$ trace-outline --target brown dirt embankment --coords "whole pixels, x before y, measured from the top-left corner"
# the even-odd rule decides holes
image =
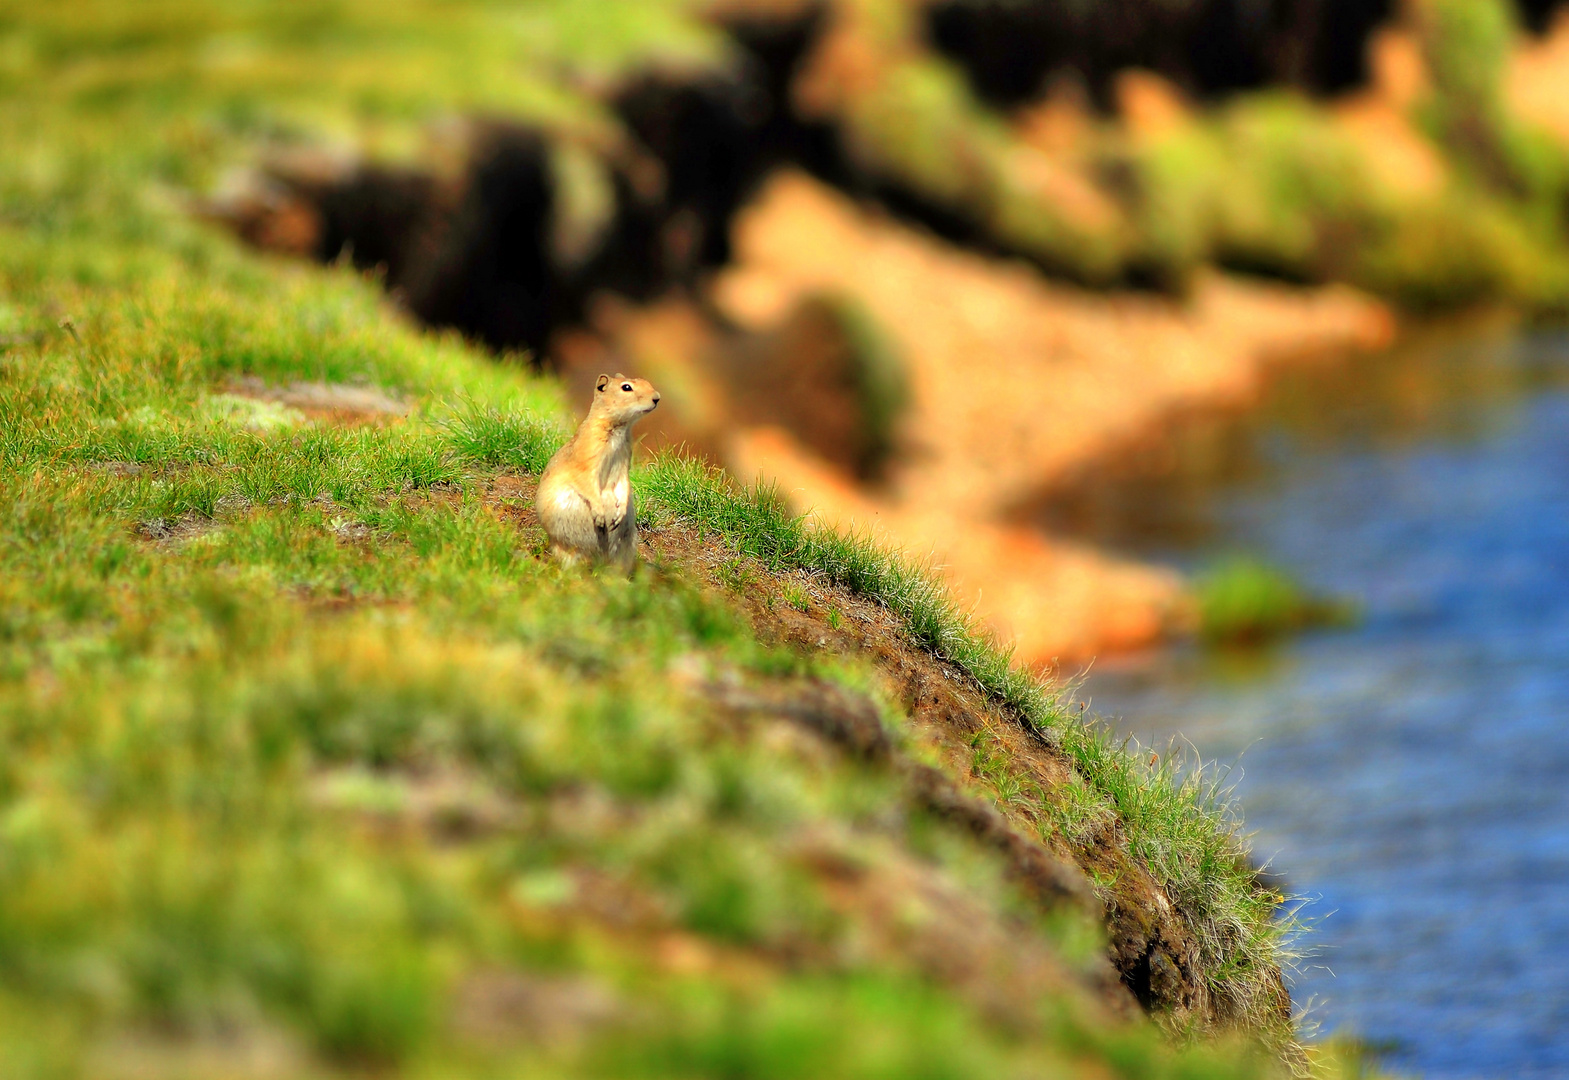
[[[1345,287],[1294,288],[1206,273],[1186,299],[1092,292],[1049,281],[1023,264],[1002,262],[958,249],[871,211],[797,173],[778,174],[734,223],[734,262],[713,284],[714,301],[729,319],[752,331],[776,325],[807,296],[827,294],[852,298],[890,338],[908,374],[910,398],[897,453],[883,485],[860,485],[776,427],[732,431],[724,455],[736,473],[775,480],[794,503],[840,526],[869,529],[918,556],[930,555],[958,591],[1000,633],[1017,641],[1021,660],[1040,666],[1148,643],[1187,625],[1192,616],[1183,583],[1171,574],[1048,537],[1018,522],[1040,493],[1136,446],[1182,411],[1241,407],[1255,399],[1275,365],[1311,362],[1389,343],[1395,323],[1386,307]]]

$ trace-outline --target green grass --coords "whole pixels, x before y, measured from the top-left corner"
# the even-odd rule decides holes
[[[605,119],[540,73],[564,57],[611,68],[633,55],[702,56],[713,40],[663,3],[591,22],[573,5],[71,3],[0,3],[0,670],[0,1075],[27,1077],[215,1074],[260,1045],[294,1075],[945,1076],[1075,1074],[1151,1077],[1261,1075],[1271,1066],[1241,1042],[1174,1049],[1154,1025],[1108,1025],[1073,978],[1095,929],[1044,916],[1010,888],[991,852],[910,810],[889,773],[718,710],[700,688],[707,679],[831,678],[880,695],[875,670],[760,645],[735,602],[668,570],[625,580],[559,569],[485,492],[499,473],[537,472],[564,434],[559,388],[513,364],[405,325],[371,280],[254,257],[184,216],[183,198],[267,141],[346,133],[393,153],[427,120],[455,109],[503,110],[590,126]],[[810,527],[770,492],[744,488],[693,462],[663,457],[636,475],[652,521],[685,521],[764,569],[806,571],[871,597],[1075,762],[1080,776],[1060,797],[1024,789],[995,753],[977,756],[978,779],[1006,803],[1033,800],[1072,843],[1112,813],[1202,942],[1214,987],[1244,1019],[1289,927],[1253,879],[1236,821],[1206,774],[1146,768],[978,631],[927,573],[864,539]],[[878,936],[886,921],[867,899],[882,882],[928,881],[1011,948],[986,955],[1007,1013]],[[330,427],[238,394],[238,378],[371,383],[410,402],[410,416],[381,426]],[[1013,953],[1054,957],[1064,976],[1039,982]],[[556,999],[608,1002],[576,1019],[540,1011]],[[897,926],[917,936],[942,910],[909,907]],[[523,989],[473,1004],[497,978]]]
[[[1213,978],[1211,987],[1238,1015],[1259,1024],[1264,987],[1277,963],[1291,960],[1293,923],[1276,917],[1277,899],[1258,887],[1235,809],[1211,771],[1200,768],[1178,769],[1170,759],[1151,772],[1099,725],[1085,725],[1054,689],[1010,662],[1010,655],[963,614],[929,574],[862,538],[822,529],[788,512],[772,491],[739,488],[722,476],[690,460],[665,458],[641,474],[639,487],[657,504],[720,535],[728,545],[780,569],[804,569],[878,599],[900,617],[915,640],[967,672],[984,692],[1016,711],[1023,722],[1069,754],[1095,798],[1059,804],[1059,825],[1067,835],[1093,827],[1109,802],[1127,830],[1134,852],[1145,860],[1194,930]]]
[[[1236,557],[1217,563],[1197,579],[1202,637],[1213,643],[1238,645],[1259,644],[1298,631],[1318,627],[1341,626],[1356,620],[1355,605],[1307,593],[1300,585],[1278,569],[1252,558]]]
[[[822,976],[775,977],[762,1001],[743,1005],[741,1028],[705,1012],[723,985],[688,992],[650,976],[594,927],[553,926],[551,912],[577,899],[586,871],[655,895],[675,926],[722,944],[769,954],[836,948],[849,929],[790,855],[790,836],[888,814],[886,778],[789,759],[751,737],[718,733],[665,673],[687,657],[769,674],[805,664],[768,655],[724,603],[677,581],[566,575],[518,547],[528,541],[484,511],[456,448],[466,414],[426,432],[242,434],[200,426],[136,443],[145,472],[130,478],[24,458],[7,490],[5,684],[1,698],[0,943],[9,994],[50,1004],[83,1032],[282,1026],[322,1061],[460,1067],[442,1013],[464,971],[495,966],[589,974],[663,1014],[678,1033],[627,1031],[604,1052],[651,1075],[730,1075],[728,1060],[760,1075],[897,1075],[918,1055],[935,1075],[962,1076],[1085,1049],[1051,1025],[1018,1046],[884,956],[814,990]],[[920,579],[864,545],[822,537],[802,551],[779,546],[800,524],[680,462],[664,462],[641,478],[664,510],[728,529],[737,549],[771,551],[779,564],[831,568],[924,616],[955,654],[987,655]],[[503,829],[459,846],[424,843],[408,823],[368,829],[365,820],[406,818],[430,777],[460,776],[463,797],[448,815],[484,819],[488,802],[536,819],[588,791],[611,819],[583,828]],[[207,530],[170,551],[136,540],[130,526],[153,515],[194,515]],[[1163,1075],[1168,1057],[1147,1034],[1111,1039],[1134,1075]],[[98,452],[92,435],[37,447],[52,462],[83,461]],[[17,1034],[17,1055],[42,1055],[67,1073],[91,1064]],[[982,868],[976,895],[1012,909],[992,870]],[[250,508],[208,519],[212,508],[234,491],[251,491]],[[870,859],[889,839],[852,825],[851,842]],[[938,856],[951,874],[974,875],[975,855]],[[335,536],[345,518],[369,529],[354,545]],[[862,1019],[857,988],[869,979],[875,1007]],[[759,513],[775,544],[746,541]],[[861,1061],[867,1039],[891,1048]]]

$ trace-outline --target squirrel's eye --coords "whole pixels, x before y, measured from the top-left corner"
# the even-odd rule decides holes
[[[626,392],[631,392],[633,389],[632,385],[629,383],[622,384],[621,389]]]

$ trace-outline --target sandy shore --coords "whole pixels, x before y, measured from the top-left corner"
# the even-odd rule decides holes
[[[1148,295],[1095,293],[1048,281],[1026,266],[981,257],[889,220],[797,173],[778,175],[736,222],[734,265],[715,282],[714,298],[727,317],[752,330],[776,325],[807,295],[836,294],[854,298],[893,339],[910,378],[912,394],[901,453],[888,483],[874,491],[859,486],[776,428],[731,431],[725,457],[739,475],[776,480],[796,505],[840,526],[867,529],[941,568],[961,596],[1032,664],[1074,663],[1105,651],[1141,646],[1192,624],[1191,604],[1182,580],[1170,572],[1121,560],[1016,524],[1020,509],[1050,486],[1138,445],[1183,410],[1242,407],[1257,396],[1272,368],[1386,346],[1394,334],[1394,318],[1381,304],[1344,287],[1293,289],[1207,273],[1184,302]]]

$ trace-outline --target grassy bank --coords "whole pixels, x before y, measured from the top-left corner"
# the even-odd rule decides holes
[[[400,323],[371,279],[250,256],[188,218],[184,201],[264,141],[348,131],[394,151],[436,112],[482,108],[595,122],[591,109],[528,77],[544,44],[609,65],[630,54],[701,52],[709,42],[656,4],[588,29],[570,4],[506,13],[483,6],[73,4],[0,6],[0,503],[0,1072],[7,1076],[335,1075],[375,1067],[406,1075],[953,1076],[1076,1073],[1138,1077],[1260,1075],[1277,1066],[1241,1036],[1179,1048],[1157,1026],[1123,1019],[1097,986],[1105,967],[1100,926],[1022,895],[991,848],[912,804],[889,768],[725,708],[711,687],[829,684],[871,700],[890,740],[913,759],[931,758],[872,660],[767,644],[735,595],[669,566],[628,581],[563,571],[542,557],[543,536],[518,524],[497,485],[536,471],[560,437],[561,401],[548,380]],[[1273,895],[1255,881],[1234,821],[1201,779],[1145,768],[1006,660],[923,575],[865,543],[810,529],[769,497],[670,459],[643,470],[638,482],[654,523],[694,527],[715,549],[868,596],[1075,770],[1056,789],[1024,791],[1010,762],[987,759],[959,781],[1005,808],[1035,800],[1034,840],[1053,850],[1113,842],[1163,889],[1196,944],[1216,1014],[1278,1046],[1289,1034],[1268,993],[1284,932]],[[317,418],[266,391],[299,382],[378,388],[408,409]]]
[[[1027,1033],[999,1030],[889,954],[854,958],[855,914],[836,911],[800,860],[801,837],[830,832],[856,861],[929,864],[1000,922],[1058,957],[1083,955],[1082,930],[1039,923],[961,836],[926,837],[875,769],[782,758],[755,732],[728,731],[673,672],[717,669],[759,679],[812,675],[876,686],[875,672],[761,646],[727,600],[678,577],[648,574],[634,584],[559,571],[483,497],[486,478],[501,467],[537,468],[556,438],[549,388],[461,348],[389,326],[370,285],[342,275],[247,265],[217,246],[203,271],[175,261],[135,282],[68,286],[19,243],[5,249],[5,298],[24,343],[6,349],[4,474],[3,851],[0,917],[12,1075],[99,1072],[116,1039],[232,1047],[233,1036],[303,1048],[314,1068],[370,1059],[445,1070],[463,1067],[465,1021],[450,1014],[488,970],[594,981],[595,994],[655,1009],[660,1023],[619,1029],[618,1053],[669,1061],[653,1073],[721,1070],[734,1054],[762,1075],[868,1075],[924,1062],[937,1076],[1128,1052],[1142,1076],[1178,1066],[1151,1033],[1069,1020],[1082,993],[1044,994]],[[1229,824],[1169,778],[1152,777],[1074,720],[967,627],[928,580],[865,545],[806,530],[771,501],[672,460],[639,477],[654,518],[690,520],[776,567],[807,568],[887,602],[919,641],[948,656],[1084,763],[1083,790],[1062,808],[1067,828],[1115,808],[1137,848],[1212,940],[1216,985],[1244,998],[1274,958],[1273,898],[1255,888]],[[369,381],[413,396],[418,415],[382,426],[315,425],[226,389],[237,373]],[[699,973],[672,976],[650,955],[676,933],[707,942]],[[653,929],[636,933],[577,910],[591,889],[601,905],[654,908]],[[869,1039],[898,1047],[862,1067],[846,1049]],[[566,1048],[572,1069],[619,1070]],[[522,1053],[502,1042],[473,1067]],[[68,296],[66,329],[49,307]]]

